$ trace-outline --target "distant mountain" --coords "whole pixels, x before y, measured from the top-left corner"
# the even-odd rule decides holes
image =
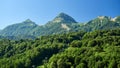
[[[30,35],[30,33],[34,28],[38,26],[38,25],[33,22],[29,19],[26,20],[21,23],[17,23],[17,24],[10,25],[3,29],[0,33],[2,36],[13,36],[26,35]]]
[[[59,15],[54,18],[51,22],[56,23],[77,23],[72,17],[64,13],[60,13]]]
[[[76,24],[77,22],[70,16],[64,13],[61,13],[57,15],[53,20],[48,22],[45,26],[46,28],[50,28],[47,30],[52,31],[53,35],[55,33],[61,33],[71,30],[72,24]],[[57,30],[56,31],[56,29],[57,29]]]
[[[73,18],[68,15],[64,13],[62,13],[58,14],[52,21],[50,21],[46,24],[42,26],[40,26],[36,24],[32,21],[29,19],[26,20],[21,23],[15,24],[8,26],[0,32],[0,35],[5,36],[28,36],[26,35],[30,36],[34,36],[47,35],[54,34],[65,33],[71,30],[72,28],[72,24],[78,23],[73,19]]]
[[[70,16],[64,13],[61,13],[59,14],[51,21],[50,21],[46,24],[42,26],[40,26],[34,29],[32,33],[34,33],[32,34],[36,36],[45,35],[56,34],[65,33],[71,31],[73,29],[73,25],[78,23]]]
[[[104,16],[98,16],[98,17],[90,21],[83,26],[83,30],[88,31],[100,30],[105,29],[111,29],[120,28],[120,23],[117,23],[117,21],[112,19],[115,19],[110,17]],[[119,20],[118,22],[120,22]]]
[[[32,38],[45,35],[58,34],[71,32],[82,31],[86,31],[88,32],[96,30],[102,30],[113,29],[120,28],[120,16],[118,16],[114,18],[113,18],[106,16],[99,16],[96,18],[92,20],[87,22],[88,23],[78,23],[70,16],[64,13],[61,13],[57,15],[54,19],[50,21],[46,24],[42,26],[37,25],[37,24],[29,19],[26,20],[21,23],[19,23],[8,26],[4,29],[0,31],[0,35],[3,36],[12,36],[26,38],[24,37],[30,38],[28,37]]]

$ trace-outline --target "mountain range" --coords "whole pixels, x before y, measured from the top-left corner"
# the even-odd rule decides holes
[[[120,16],[118,16],[114,18],[113,18],[106,16],[99,16],[96,18],[85,23],[79,23],[75,21],[76,20],[67,14],[65,13],[61,13],[57,15],[53,20],[48,22],[44,25],[40,26],[38,25],[34,22],[29,19],[26,20],[20,23],[15,24],[7,26],[7,27],[2,30],[0,30],[0,36],[3,37],[13,38],[14,37],[29,38],[34,38],[40,36],[46,35],[57,34],[72,32],[82,31],[86,31],[88,32],[96,30],[104,30],[113,29],[120,28]]]

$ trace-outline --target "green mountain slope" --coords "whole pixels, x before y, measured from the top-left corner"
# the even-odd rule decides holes
[[[68,15],[64,13],[59,13],[61,14],[57,14],[59,15],[57,16],[51,21],[50,21],[46,24],[42,26],[40,26],[33,30],[34,35],[41,36],[39,35],[44,35],[57,34],[69,32],[71,30],[72,24],[77,23],[73,18]]]
[[[68,32],[71,28],[72,26],[70,25],[77,22],[73,19],[73,18],[68,15],[64,13],[60,13],[60,14],[53,19],[53,20],[42,26],[39,26],[30,20],[29,19],[21,23],[11,25],[7,27],[0,32],[0,35],[5,36],[16,36],[27,35],[25,36],[29,35],[34,36],[46,35],[55,34]]]
[[[98,30],[105,29],[111,29],[120,28],[120,24],[116,22],[118,21],[114,20],[116,21],[111,21],[113,20],[109,17],[105,16],[99,16],[99,17],[95,19],[88,22],[84,27],[85,28],[90,31]]]
[[[34,28],[38,26],[39,25],[37,25],[29,19],[27,19],[27,20],[21,23],[15,24],[8,26],[4,29],[1,31],[1,35],[4,36],[13,36],[26,35],[32,35],[30,34],[29,34]]]

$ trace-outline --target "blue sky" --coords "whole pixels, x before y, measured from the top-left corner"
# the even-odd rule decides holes
[[[120,16],[120,0],[0,0],[0,29],[2,29],[9,25],[16,23],[19,23],[29,18],[30,19],[40,25],[42,25],[53,19],[53,18],[61,12],[63,12],[73,17],[76,21],[81,22],[85,22],[95,18],[98,16],[112,16],[110,17]]]

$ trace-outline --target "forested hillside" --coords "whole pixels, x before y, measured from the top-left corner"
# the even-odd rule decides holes
[[[1,39],[0,42],[0,68],[120,68],[120,29],[117,29],[113,30],[99,30],[91,32],[87,32],[81,31],[77,32],[73,32],[65,34],[57,34],[44,36],[40,36],[40,37],[34,40],[22,40],[22,39],[18,41],[5,39]]]

